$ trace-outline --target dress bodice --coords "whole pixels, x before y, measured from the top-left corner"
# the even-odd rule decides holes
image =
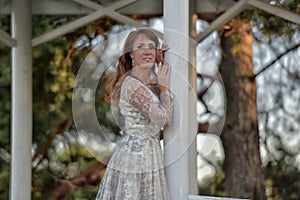
[[[124,80],[121,89],[120,100],[119,105],[121,114],[124,116],[125,121],[125,125],[124,130],[125,134],[133,135],[143,137],[157,137],[162,127],[170,123],[172,110],[171,99],[169,92],[165,92],[161,93],[159,97],[146,85],[139,80],[131,76],[127,76]]]

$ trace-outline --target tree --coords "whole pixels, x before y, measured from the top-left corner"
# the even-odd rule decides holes
[[[259,141],[257,113],[256,98],[256,88],[253,67],[252,56],[252,43],[253,39],[252,32],[252,28],[249,21],[243,21],[239,18],[235,18],[229,23],[235,26],[230,30],[224,31],[221,36],[221,46],[223,53],[220,69],[225,87],[227,99],[227,113],[223,132],[221,136],[225,152],[224,170],[226,175],[226,191],[228,196],[235,197],[241,197],[260,200],[266,199],[265,192],[263,171],[262,171],[259,148]],[[236,31],[232,35],[228,35],[232,30]],[[240,47],[236,51],[234,47]]]

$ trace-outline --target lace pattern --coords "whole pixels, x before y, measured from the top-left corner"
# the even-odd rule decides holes
[[[161,93],[160,97],[161,103],[158,99],[153,93],[150,89],[141,82],[136,79],[133,78],[127,82],[127,86],[126,90],[127,94],[125,94],[128,101],[135,107],[145,116],[150,119],[153,123],[161,127],[165,125],[169,125],[171,120],[172,107],[171,102],[171,96],[169,92],[165,92]]]
[[[170,124],[172,113],[172,97],[168,92],[164,92],[158,97],[145,85],[140,81],[128,75],[124,80],[122,85],[119,105],[120,111],[124,117],[124,135],[117,144],[107,167],[106,172],[102,180],[96,200],[170,200],[165,174],[164,171],[163,158],[159,140],[159,134],[161,127]]]

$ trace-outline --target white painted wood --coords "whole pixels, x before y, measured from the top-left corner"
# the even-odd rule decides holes
[[[73,31],[88,24],[93,21],[110,12],[110,8],[112,8],[116,9],[119,7],[123,7],[125,2],[132,3],[132,2],[136,0],[122,0],[123,2],[118,2],[109,6],[110,7],[106,8],[103,7],[94,12],[75,21],[62,26],[55,29],[35,38],[32,41],[32,46],[36,46],[40,44],[51,40],[57,37]]]
[[[247,199],[233,198],[217,197],[209,196],[198,196],[190,195],[189,198],[189,200],[249,200],[251,199]]]
[[[93,10],[89,9],[77,4],[74,2],[70,0],[32,0],[32,14],[35,15],[83,15],[90,14]],[[11,14],[11,9],[12,11],[11,4],[12,0],[0,0],[0,13],[3,14]]]
[[[139,14],[142,15],[162,15],[163,13],[163,0],[140,0],[135,3],[130,5],[130,6],[119,9],[118,12],[125,15]]]
[[[264,2],[257,0],[248,0],[247,2],[248,4],[253,6],[270,13],[286,20],[296,24],[300,24],[300,15],[284,9],[274,6],[268,4]]]
[[[12,48],[12,111],[11,154],[12,152],[11,167],[10,194],[10,200],[31,200],[31,185],[32,163],[32,155],[31,151],[32,145],[32,72],[32,59],[31,36],[32,18],[31,7],[31,0],[13,0],[12,3],[13,8],[11,17],[12,25],[12,37],[17,40],[17,46]]]
[[[77,4],[70,0],[32,0],[32,13],[35,15],[84,15],[89,14],[93,12],[93,10]],[[163,9],[163,0],[140,0],[135,3],[129,6],[123,7],[118,10],[120,14],[127,15],[137,14],[156,15],[162,15]],[[223,12],[233,5],[235,2],[232,0],[197,0],[196,9],[197,13],[210,13],[214,12],[218,13]],[[11,14],[11,0],[0,0],[0,14]],[[106,0],[101,0],[102,6],[106,7],[113,3],[115,3],[118,1]]]
[[[195,8],[196,13],[221,13],[225,11],[234,5],[236,2],[232,0],[196,0],[196,5],[195,3],[196,8]]]
[[[224,25],[231,19],[238,14],[247,7],[247,1],[245,0],[239,0],[234,6],[230,8],[224,13],[219,17],[211,23],[211,25],[202,32],[195,37],[195,40],[199,42],[203,40],[206,37],[212,32],[215,30],[217,30]]]
[[[202,33],[198,34],[195,38],[195,40],[199,42],[201,41],[213,31],[218,29],[225,24],[231,19],[238,14],[248,6],[251,5],[265,11],[275,15],[293,23],[298,24],[300,24],[300,15],[286,10],[275,6],[270,5],[264,2],[257,0],[241,0],[223,14],[219,17],[207,28]]]
[[[126,7],[140,0],[120,0],[118,1],[117,1],[112,4],[107,5],[107,9],[111,10],[113,11],[118,10],[124,7]],[[106,6],[103,6],[95,2],[88,0],[71,0],[79,4],[92,10],[95,10],[104,8]]]
[[[37,37],[32,40],[32,45],[33,47],[51,40],[55,38],[73,31],[88,24],[93,21],[99,18],[104,15],[105,15],[105,9],[101,9],[93,13],[81,18],[77,20],[61,26],[44,34]]]
[[[15,39],[12,38],[9,34],[2,30],[0,30],[0,40],[10,47],[12,47],[16,46],[17,43]]]
[[[32,13],[35,15],[84,15],[89,14],[93,12],[93,10],[81,5],[79,5],[69,0],[32,0]],[[131,5],[122,7],[118,9],[118,12],[123,15],[130,15],[134,14],[147,15],[162,15],[163,6],[163,0],[140,0]],[[221,0],[217,1],[207,0],[202,0],[196,2],[196,13],[220,13],[225,11],[232,7],[236,2],[232,0]],[[258,8],[278,16],[289,21],[293,23],[299,24],[299,15],[295,13],[286,10],[275,6],[270,5],[262,1],[258,0],[248,0],[247,3]],[[11,14],[11,0],[0,0],[0,14]],[[107,1],[107,5],[110,5],[112,1]]]
[[[33,15],[84,15],[92,13],[93,10],[87,8],[83,6],[79,5],[75,3],[71,0],[32,0],[32,11]]]
[[[111,7],[109,8],[111,9],[106,9],[106,14],[113,19],[122,23],[125,24],[135,27],[139,28],[140,27],[145,27],[147,26],[131,18],[121,14],[115,11],[114,10],[124,6],[126,5],[124,1],[123,5],[115,5]],[[103,9],[103,6],[89,0],[72,0],[74,1],[81,4],[86,6],[92,9]],[[157,36],[161,38],[163,37],[163,34],[161,32],[154,30],[152,31],[156,32]],[[126,2],[129,4],[130,4],[130,2]],[[138,0],[134,0],[136,1]]]
[[[167,128],[164,135],[164,153],[167,179],[171,197],[172,200],[187,200],[189,192],[188,151],[188,145],[189,136],[188,132],[189,106],[188,107],[189,85],[189,67],[188,63],[189,43],[188,39],[189,35],[189,0],[164,0],[164,40],[170,49],[166,54],[166,61],[169,62],[172,69],[171,78],[171,91],[175,94],[173,102],[174,102],[174,109],[172,123],[171,127]]]
[[[105,8],[106,12],[106,15],[119,22],[135,27],[145,27],[145,25],[131,18],[121,14],[114,10],[120,7],[124,7],[125,6],[124,2],[123,4],[107,8]],[[90,8],[90,9],[101,10],[99,9],[104,9],[104,7],[96,3],[89,0],[72,0],[74,1],[81,4],[86,6]],[[127,2],[127,4],[129,4],[133,2],[133,1],[131,2]],[[122,1],[121,2],[122,4]]]

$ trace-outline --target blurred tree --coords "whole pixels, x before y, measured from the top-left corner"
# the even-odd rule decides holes
[[[230,22],[231,28],[224,31],[221,36],[221,46],[223,53],[220,69],[225,87],[227,99],[227,112],[223,132],[221,136],[225,152],[224,170],[226,174],[226,190],[228,196],[235,197],[241,197],[260,200],[266,199],[265,192],[263,172],[261,166],[259,147],[259,140],[257,115],[256,100],[256,88],[253,67],[252,54],[252,45],[253,39],[250,21],[244,21],[239,18],[235,18]]]

